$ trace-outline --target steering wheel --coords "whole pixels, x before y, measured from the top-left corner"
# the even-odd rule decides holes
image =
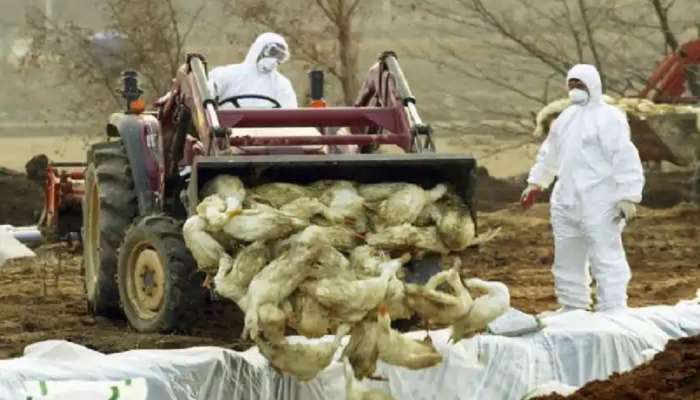
[[[273,104],[275,106],[272,108],[281,108],[280,103],[275,99],[264,95],[252,94],[245,94],[243,95],[232,96],[224,99],[218,102],[218,105],[222,105],[226,103],[231,103],[237,108],[241,108],[237,100],[244,99],[254,99],[265,100]]]

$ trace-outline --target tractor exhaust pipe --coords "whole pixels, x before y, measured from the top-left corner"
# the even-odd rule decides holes
[[[310,86],[310,107],[317,108],[322,108],[326,107],[326,103],[324,97],[324,72],[321,70],[313,70],[309,72]]]

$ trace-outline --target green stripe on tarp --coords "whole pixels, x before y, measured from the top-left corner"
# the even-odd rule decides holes
[[[126,386],[130,386],[132,382],[132,381],[130,378],[125,380],[125,384]]]
[[[39,380],[40,391],[42,396],[46,396],[48,393],[48,391],[47,386],[45,381],[41,380],[40,382]]]
[[[119,391],[118,387],[114,386],[111,387],[112,392],[112,396],[108,399],[111,400],[118,400],[119,398]]]

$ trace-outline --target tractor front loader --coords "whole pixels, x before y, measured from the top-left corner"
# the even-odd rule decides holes
[[[326,107],[317,99],[310,108],[281,109],[275,100],[257,95],[245,95],[224,99],[216,99],[208,86],[207,65],[203,56],[190,53],[177,75],[171,91],[156,103],[156,110],[144,112],[135,72],[127,72],[123,75],[126,110],[112,115],[107,126],[108,140],[91,148],[85,177],[84,228],[85,281],[89,306],[94,313],[105,315],[123,314],[135,329],[145,332],[189,329],[195,321],[209,294],[203,283],[205,276],[200,272],[182,237],[182,223],[195,211],[203,185],[220,174],[236,175],[248,188],[270,182],[310,183],[319,180],[346,179],[361,183],[410,182],[429,188],[441,182],[452,184],[474,215],[475,160],[467,155],[435,154],[430,127],[422,122],[416,108],[416,103],[394,53],[386,52],[371,71],[355,107]],[[238,108],[238,100],[252,97],[269,100],[271,109]],[[403,154],[379,154],[373,152],[382,145],[394,145],[403,150]],[[311,93],[322,93],[322,84],[315,73]],[[346,127],[349,134],[336,134],[338,127]]]

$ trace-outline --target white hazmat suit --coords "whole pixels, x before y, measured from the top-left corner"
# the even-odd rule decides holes
[[[277,100],[283,108],[294,108],[298,107],[296,94],[290,81],[277,70],[278,61],[260,55],[267,46],[273,44],[278,44],[288,50],[288,45],[283,37],[274,33],[263,33],[257,37],[248,52],[243,63],[216,67],[209,72],[209,81],[216,95],[220,101],[233,96],[248,95],[263,95]],[[243,99],[239,101],[240,107],[273,107],[273,103],[260,99]]]
[[[548,136],[539,151],[528,178],[529,184],[545,188],[558,176],[551,200],[551,221],[554,235],[555,249],[553,271],[558,302],[566,309],[587,309],[591,303],[591,272],[597,283],[597,310],[608,310],[626,307],[627,296],[626,291],[631,275],[620,236],[626,221],[619,216],[624,215],[630,218],[634,213],[634,203],[640,203],[644,180],[643,170],[637,150],[631,141],[629,126],[623,111],[603,102],[601,78],[593,65],[576,65],[568,73],[567,80],[578,79],[586,85],[589,95],[580,100],[580,92],[573,91],[571,99],[578,98],[579,104],[569,105],[554,122]]]

